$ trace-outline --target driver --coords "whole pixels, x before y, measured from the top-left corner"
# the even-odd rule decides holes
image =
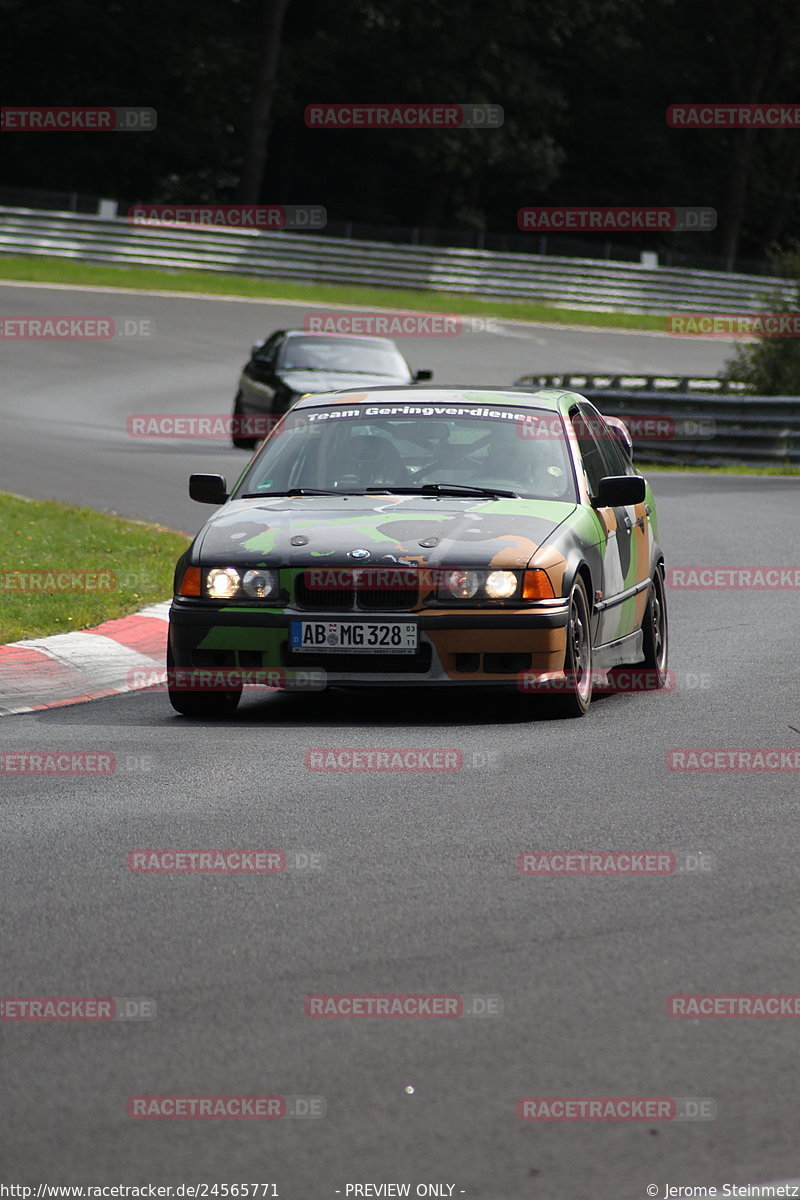
[[[529,439],[520,436],[519,429],[502,426],[495,429],[484,460],[485,465],[480,478],[474,481],[489,486],[505,487],[524,494],[556,497],[563,492],[565,484],[565,473],[559,443],[549,438]]]

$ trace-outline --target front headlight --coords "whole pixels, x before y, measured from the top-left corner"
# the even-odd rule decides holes
[[[516,594],[518,587],[518,579],[514,572],[507,570],[500,570],[489,572],[485,582],[486,595],[492,599],[510,599]]]
[[[510,600],[518,597],[520,592],[520,572],[505,570],[446,569],[440,572],[436,597],[442,602],[472,600],[476,603]]]
[[[204,594],[206,598],[217,600],[271,599],[279,594],[279,571],[272,569],[252,569],[241,572],[236,568],[228,566],[221,568],[209,568],[204,571]]]
[[[205,588],[207,596],[214,599],[232,599],[239,590],[240,578],[238,571],[232,567],[210,569],[206,575]]]
[[[444,573],[443,588],[452,598],[464,600],[473,598],[479,590],[481,581],[479,573],[475,571],[452,570]]]
[[[268,598],[276,594],[279,587],[278,572],[274,570],[250,570],[245,573],[242,584],[243,591],[250,597],[262,599]]]

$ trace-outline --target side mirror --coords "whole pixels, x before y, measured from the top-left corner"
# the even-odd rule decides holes
[[[269,380],[272,374],[273,366],[273,360],[254,356],[248,363],[244,372],[257,382],[265,382]]]
[[[592,505],[596,508],[634,505],[645,501],[646,491],[646,483],[642,476],[611,476],[603,477],[599,482],[597,495],[592,501]]]
[[[413,382],[421,382],[428,381],[433,379],[433,371],[431,370],[424,369],[416,371],[413,377]]]
[[[218,505],[224,504],[228,497],[226,479],[222,475],[212,474],[191,474],[189,482],[189,492],[191,499],[203,503]]]
[[[608,416],[604,416],[604,421],[609,428],[611,433],[620,444],[628,457],[633,459],[633,442],[628,428],[623,420],[617,417]]]

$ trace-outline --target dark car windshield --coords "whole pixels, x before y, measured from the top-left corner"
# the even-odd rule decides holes
[[[288,338],[284,344],[278,366],[278,370],[311,370],[376,374],[404,380],[410,380],[410,372],[402,356],[390,342],[369,338],[308,336]]]
[[[348,405],[346,400],[336,404],[297,410],[289,415],[266,442],[235,494],[275,495],[297,489],[355,492],[373,489],[408,490],[438,484],[504,489],[520,496],[576,502],[575,486],[564,429],[559,414],[531,408],[492,408],[484,404],[454,406],[391,401]]]

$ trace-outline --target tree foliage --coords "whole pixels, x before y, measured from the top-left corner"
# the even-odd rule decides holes
[[[793,336],[763,336],[755,342],[738,346],[731,359],[727,361],[719,377],[730,381],[744,382],[750,394],[764,396],[800,396],[800,338]],[[775,256],[779,274],[795,282],[794,293],[787,295],[775,291],[764,297],[764,312],[800,314],[800,242],[794,242]]]
[[[699,205],[717,208],[720,227],[713,233],[625,234],[632,248],[669,249],[713,257],[764,259],[768,245],[800,236],[797,184],[800,173],[800,131],[678,130],[668,128],[664,114],[669,103],[721,101],[791,101],[792,80],[800,75],[800,9],[795,0],[773,0],[768,12],[752,0],[506,0],[499,8],[478,0],[429,0],[423,5],[384,0],[294,0],[286,10],[278,48],[265,39],[270,0],[75,0],[70,4],[1,0],[0,72],[4,105],[148,105],[158,109],[158,129],[150,134],[4,134],[0,184],[153,201],[231,201],[253,190],[263,173],[262,202],[325,204],[331,220],[517,235],[516,212],[524,204]],[[500,103],[506,120],[499,130],[341,131],[307,129],[302,116],[307,103],[350,101],[456,101]],[[255,157],[268,145],[264,172]],[[278,52],[274,91],[271,58]]]

